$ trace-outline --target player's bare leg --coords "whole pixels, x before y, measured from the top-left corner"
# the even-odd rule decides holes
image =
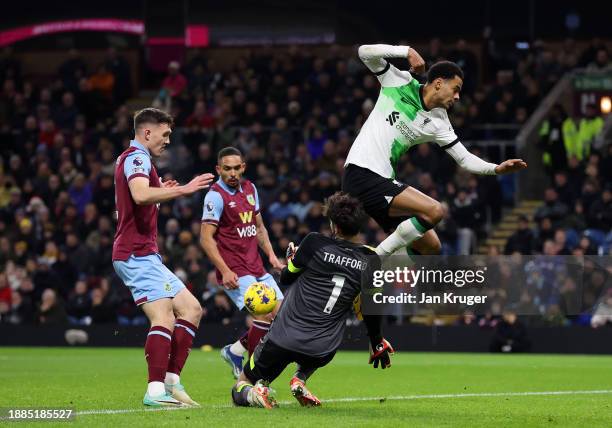
[[[176,399],[185,404],[193,406],[197,406],[199,404],[190,398],[180,380],[180,375],[189,354],[202,314],[202,309],[198,301],[187,289],[182,289],[172,300],[173,311],[176,317],[176,320],[172,337],[170,358],[165,379],[165,384],[166,392]]]
[[[441,244],[439,237],[435,231],[436,230],[430,229],[420,238],[416,240],[411,244],[410,248],[414,254],[427,255],[431,255],[440,254]]]
[[[143,404],[154,407],[171,406],[179,406],[183,404],[174,398],[166,392],[164,382],[168,365],[168,356],[171,351],[172,336],[175,322],[171,299],[167,298],[164,298],[143,304],[142,309],[150,321],[151,325],[145,346],[145,356],[147,361],[149,374],[147,391],[143,400]]]
[[[443,210],[439,202],[412,187],[408,187],[394,198],[389,209],[389,217],[411,216],[410,218],[399,224],[395,231],[388,236],[377,248],[377,253],[381,255],[387,255],[395,253],[398,249],[409,247],[418,240],[425,238],[413,248],[423,254],[438,254],[442,245],[432,229],[443,218]]]
[[[300,404],[302,407],[317,407],[321,406],[321,402],[306,386],[306,380],[314,373],[315,369],[306,369],[298,364],[298,369],[290,381],[290,389],[292,394]]]

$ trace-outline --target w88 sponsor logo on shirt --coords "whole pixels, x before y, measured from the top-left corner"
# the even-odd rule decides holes
[[[247,226],[236,228],[236,230],[240,238],[247,238],[256,236],[257,232],[257,228],[255,224]]]

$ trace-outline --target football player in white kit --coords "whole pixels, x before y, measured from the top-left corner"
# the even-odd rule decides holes
[[[360,46],[358,53],[361,60],[377,77],[381,85],[380,93],[374,108],[356,138],[346,159],[342,190],[359,199],[367,212],[387,233],[392,232],[376,249],[381,256],[401,251],[405,254],[437,254],[441,246],[439,239],[433,228],[442,219],[443,211],[439,202],[419,191],[396,180],[395,168],[401,156],[412,146],[433,141],[446,150],[460,166],[475,174],[498,175],[516,172],[528,166],[521,158],[507,160],[498,165],[483,160],[469,152],[457,137],[449,120],[447,111],[458,101],[463,82],[463,72],[457,64],[447,61],[441,61],[433,65],[427,73],[427,82],[421,85],[408,71],[401,71],[388,62],[386,58],[407,58],[413,70],[417,72],[425,72],[425,64],[421,56],[411,47],[379,44]]]

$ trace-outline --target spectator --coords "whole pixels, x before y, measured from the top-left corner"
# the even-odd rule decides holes
[[[567,213],[568,207],[559,200],[557,192],[554,188],[547,188],[545,191],[544,200],[544,204],[542,207],[538,208],[534,216],[537,222],[545,217],[549,218],[555,223],[561,220]]]
[[[94,288],[91,293],[91,315],[92,323],[97,324],[110,323],[114,323],[117,321],[116,308],[114,307],[110,297],[108,294],[108,289],[102,286]]]
[[[211,129],[215,127],[215,121],[213,117],[207,112],[206,105],[204,101],[198,101],[195,105],[193,113],[187,118],[185,122],[185,126],[190,127],[196,127],[206,129]]]
[[[561,229],[555,231],[554,238],[554,243],[556,247],[556,255],[570,255],[571,253],[569,246],[568,248],[567,236],[565,231]]]
[[[604,48],[599,48],[596,53],[595,60],[587,65],[587,70],[594,72],[600,72],[602,73],[612,71],[612,62],[610,61],[609,54],[608,50]]]
[[[518,230],[511,235],[507,242],[504,250],[504,254],[509,255],[517,252],[524,255],[529,255],[533,253],[534,237],[532,232],[529,227],[529,221],[527,217],[523,215],[520,215],[518,223]]]
[[[83,325],[89,325],[91,322],[91,301],[86,281],[80,280],[76,284],[67,301],[66,310],[69,320],[72,324]]]
[[[514,312],[507,311],[503,315],[501,322],[497,325],[496,332],[490,347],[490,352],[502,352],[506,353],[513,352],[526,352],[530,350],[531,344],[527,334],[527,330],[519,320]]]
[[[449,52],[448,56],[448,60],[455,62],[461,67],[465,75],[464,84],[462,90],[466,95],[472,94],[479,79],[479,73],[478,62],[475,54],[469,49],[465,40],[463,39],[459,39],[456,44],[454,49]]]
[[[268,212],[271,219],[283,219],[290,215],[293,211],[293,207],[289,202],[289,194],[285,191],[279,194],[279,201],[275,202],[268,208]]]
[[[114,78],[113,95],[115,104],[121,104],[132,94],[132,86],[130,73],[130,69],[128,63],[123,56],[120,55],[114,47],[110,47],[107,52],[107,57],[105,65],[112,74]]]
[[[59,72],[59,76],[61,79],[63,86],[69,91],[76,91],[78,86],[78,82],[86,75],[86,65],[79,52],[75,49],[70,49],[68,52],[68,58],[60,65]]]
[[[187,80],[180,72],[180,64],[175,61],[171,61],[168,66],[168,74],[164,79],[162,83],[162,87],[157,97],[158,101],[163,105],[165,105],[168,111],[173,100],[177,99],[183,92],[187,86]]]
[[[300,222],[303,222],[311,208],[314,203],[309,194],[308,191],[302,190],[299,195],[298,201],[292,205],[292,214],[296,216]]]
[[[543,155],[542,160],[547,172],[550,176],[566,168],[568,157],[564,140],[563,125],[567,118],[567,114],[561,105],[558,104],[553,107],[549,116],[542,124],[539,131],[539,144],[543,151]]]
[[[113,75],[108,69],[105,64],[100,64],[97,69],[96,73],[92,75],[89,79],[89,85],[88,90],[95,91],[99,93],[102,98],[109,102],[113,100],[113,94],[115,83],[115,78]]]
[[[42,294],[42,300],[39,307],[38,320],[40,324],[55,325],[67,323],[67,316],[63,305],[57,296],[56,291],[47,287]]]
[[[202,319],[209,322],[219,322],[223,324],[228,324],[234,313],[235,308],[228,299],[226,294],[221,290],[218,290],[213,297],[204,302]]]
[[[554,188],[557,193],[559,201],[567,206],[570,207],[577,198],[578,189],[573,185],[568,182],[567,173],[560,171],[555,173],[553,178],[554,182]]]
[[[66,235],[65,245],[66,244],[65,252],[70,265],[74,267],[78,273],[88,273],[92,267],[91,258],[91,251],[86,245],[82,244],[78,236],[75,232],[71,232]]]
[[[101,215],[110,215],[114,210],[115,205],[114,196],[114,188],[113,177],[104,173],[99,179],[97,185],[93,191],[92,198],[95,202],[98,209]],[[84,198],[85,201],[88,198]]]
[[[588,228],[598,229],[605,232],[612,230],[612,184],[610,184],[603,191],[600,198],[591,204],[587,221]]]
[[[68,191],[72,202],[76,207],[79,215],[83,215],[85,210],[85,206],[91,202],[93,197],[92,186],[90,182],[88,182],[84,174],[80,173],[75,176],[71,186]]]
[[[6,305],[6,312],[11,309],[12,295],[11,290],[6,274],[0,272],[0,304]]]
[[[598,115],[597,106],[593,104],[589,104],[586,108],[586,112],[585,117],[581,119],[576,115],[569,117],[563,122],[562,129],[568,159],[575,158],[579,161],[582,161],[589,156],[591,149],[591,145],[593,141],[599,134],[603,128],[603,119]]]
[[[583,204],[581,200],[577,200],[574,205],[574,211],[569,214],[564,219],[560,225],[567,229],[579,230],[583,230],[587,228],[587,225],[584,213],[584,209]]]
[[[75,104],[75,98],[72,92],[65,92],[62,97],[62,103],[55,112],[54,117],[55,124],[57,124],[58,128],[62,130],[70,130],[74,128],[75,122],[79,112]]]
[[[447,202],[443,201],[441,204],[443,211],[443,217],[436,227],[436,231],[442,243],[441,255],[454,255],[457,253],[458,231],[457,225],[450,213],[450,210]]]
[[[19,291],[14,290],[12,293],[12,297],[10,309],[2,320],[12,324],[32,324],[34,321],[34,309],[31,300],[27,297],[23,297]]]

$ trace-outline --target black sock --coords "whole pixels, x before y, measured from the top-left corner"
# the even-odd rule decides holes
[[[248,407],[251,405],[248,401],[248,394],[253,385],[246,382],[241,382],[237,384],[232,388],[232,398],[235,405],[240,406]]]
[[[305,383],[310,376],[314,373],[316,369],[312,369],[304,368],[298,364],[296,373],[293,375],[303,381]]]

